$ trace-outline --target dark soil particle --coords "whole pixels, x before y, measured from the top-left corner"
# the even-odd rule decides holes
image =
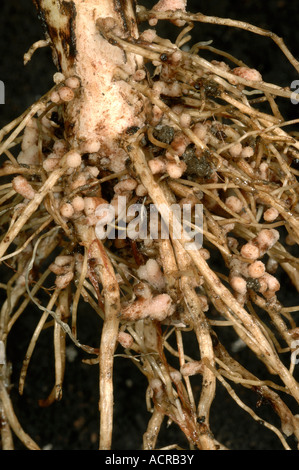
[[[166,125],[162,126],[158,126],[154,129],[153,136],[159,141],[166,144],[170,144],[172,141],[174,137],[174,128]]]
[[[213,167],[209,159],[205,154],[198,158],[195,153],[195,149],[193,145],[191,145],[185,151],[182,156],[183,161],[187,164],[187,169],[184,173],[188,176],[192,176],[200,178],[209,178],[213,171]]]

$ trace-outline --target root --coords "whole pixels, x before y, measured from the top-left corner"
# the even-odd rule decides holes
[[[292,449],[291,435],[299,439],[298,403],[299,391],[294,362],[298,340],[298,299],[284,306],[280,297],[289,280],[295,291],[299,291],[297,246],[299,241],[298,134],[287,130],[299,120],[285,121],[279,109],[276,98],[291,99],[291,89],[264,82],[259,72],[233,56],[206,43],[192,43],[187,53],[184,46],[192,41],[193,22],[200,22],[237,28],[273,39],[298,72],[298,63],[279,36],[243,22],[178,11],[138,10],[138,21],[148,21],[153,26],[158,21],[167,20],[183,27],[174,43],[157,35],[153,28],[138,34],[132,3],[128,2],[125,18],[131,18],[131,31],[124,29],[123,18],[117,9],[92,24],[92,39],[87,30],[78,39],[80,65],[63,51],[62,72],[55,76],[54,87],[17,119],[0,131],[0,153],[3,159],[0,170],[0,214],[1,222],[0,259],[7,274],[12,269],[11,279],[0,284],[6,295],[0,314],[0,389],[1,437],[3,449],[13,449],[13,433],[30,449],[42,448],[22,428],[15,414],[9,392],[9,367],[7,355],[7,340],[14,337],[15,326],[33,304],[40,313],[27,348],[19,380],[19,394],[23,393],[35,362],[33,354],[43,328],[53,328],[55,383],[40,406],[46,406],[63,399],[67,341],[85,353],[84,364],[99,366],[99,449],[113,449],[113,416],[115,395],[113,375],[115,361],[130,359],[147,379],[146,404],[150,419],[143,438],[143,449],[152,450],[160,447],[160,436],[165,418],[182,432],[188,449],[226,450],[226,443],[220,443],[212,426],[213,402],[218,399],[217,381],[226,389],[231,399],[258,422],[275,434],[284,450]],[[89,64],[84,68],[84,50],[99,41],[104,66],[100,79],[107,95],[105,99],[93,90],[93,80],[88,79]],[[261,402],[269,402],[280,420],[280,427],[260,417],[236,392],[242,387],[255,394]],[[80,320],[86,304],[102,324],[94,345],[81,344]],[[249,363],[240,364],[225,331],[232,332],[246,352]],[[77,27],[90,21],[90,10],[77,1]],[[120,124],[112,112],[121,98],[128,121],[122,119]],[[251,370],[250,359],[252,355],[262,363],[261,375]],[[50,39],[34,44],[27,54],[28,61],[37,47],[50,44]],[[190,216],[186,224],[180,217],[184,208]],[[111,52],[118,59],[106,70]],[[59,34],[51,45],[60,52]],[[205,51],[215,55],[215,60],[204,59]],[[54,26],[60,31],[65,25],[63,19]],[[199,205],[203,209],[200,223],[196,210]],[[105,107],[109,104],[109,119],[105,120]],[[44,0],[39,8],[46,8],[48,2]],[[168,449],[182,447],[169,443]]]

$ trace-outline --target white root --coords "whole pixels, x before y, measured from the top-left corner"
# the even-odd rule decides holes
[[[125,56],[119,48],[109,43],[105,38],[106,31],[117,26],[119,34],[123,36],[127,34],[121,15],[110,0],[104,0],[99,3],[97,0],[74,0],[66,15],[61,14],[58,6],[50,0],[40,0],[40,7],[45,13],[45,19],[53,32],[57,31],[57,36],[53,34],[52,41],[57,52],[59,51],[60,63],[63,75],[69,80],[67,83],[73,85],[70,81],[71,77],[77,77],[81,86],[81,92],[76,101],[72,99],[74,93],[71,88],[63,88],[58,92],[63,100],[70,101],[66,109],[66,120],[73,124],[72,133],[72,141],[74,148],[79,148],[83,153],[87,152],[91,153],[101,151],[102,156],[106,155],[115,165],[115,160],[125,161],[125,153],[117,144],[118,137],[128,128],[134,126],[142,126],[144,122],[143,101],[131,88],[128,82],[114,79],[118,68],[122,67],[128,75],[133,76],[138,68],[140,60],[130,53]],[[73,27],[73,33],[76,40],[76,57],[65,52],[59,36],[68,31],[69,14],[76,18]],[[133,15],[127,24],[132,24],[130,34],[138,35]]]

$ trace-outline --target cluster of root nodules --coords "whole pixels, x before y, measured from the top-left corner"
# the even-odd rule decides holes
[[[118,314],[118,329],[113,333],[118,345],[115,360],[126,362],[124,357],[130,358],[148,379],[146,399],[150,422],[143,438],[143,449],[159,448],[159,433],[164,419],[181,429],[186,448],[207,449],[226,448],[216,437],[222,429],[210,429],[210,409],[222,385],[234,401],[255,420],[276,434],[284,449],[294,445],[299,436],[298,385],[295,379],[299,329],[296,323],[298,298],[287,296],[291,285],[294,293],[299,289],[298,264],[295,249],[299,239],[298,175],[299,141],[290,133],[276,103],[277,95],[289,99],[291,91],[264,82],[260,74],[233,57],[206,44],[190,44],[191,23],[186,22],[175,44],[160,37],[153,28],[146,29],[138,40],[122,40],[111,34],[111,39],[126,51],[142,55],[151,73],[141,70],[127,79],[145,102],[148,112],[144,128],[130,128],[124,133],[122,146],[128,153],[128,160],[117,174],[111,170],[109,160],[98,152],[83,155],[74,151],[65,139],[63,117],[64,104],[75,98],[81,85],[75,77],[65,82],[62,76],[50,92],[1,132],[1,238],[0,249],[1,261],[12,278],[0,287],[7,291],[7,300],[1,309],[1,391],[2,413],[8,428],[13,428],[28,447],[36,446],[17,424],[17,417],[11,413],[6,370],[5,345],[8,337],[14,334],[14,325],[32,302],[40,308],[41,315],[24,360],[19,388],[22,394],[30,360],[40,333],[52,320],[55,355],[56,383],[47,400],[47,405],[61,398],[65,365],[65,344],[71,340],[87,354],[86,363],[100,363],[98,344],[82,346],[77,321],[84,300],[105,322],[109,293],[105,296],[102,280],[106,265],[94,256],[89,244],[98,230],[102,233],[98,208],[105,203],[116,205],[117,196],[124,196],[127,207],[140,202],[146,209],[160,200],[170,204],[203,205],[203,246],[189,252],[181,240],[131,237],[101,240],[101,244],[115,274],[110,274],[118,284],[121,308]],[[267,421],[239,397],[240,385],[250,390],[260,403],[267,403],[280,420]],[[250,365],[253,352],[261,362],[261,376],[256,376]],[[203,59],[205,49],[215,53],[215,61]],[[154,26],[155,18],[142,13]],[[177,442],[168,442],[169,448],[176,448]],[[2,437],[3,443],[9,447],[9,439]]]

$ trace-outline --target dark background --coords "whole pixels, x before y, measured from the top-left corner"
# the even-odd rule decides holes
[[[14,326],[13,343],[9,343],[9,357],[14,363],[11,394],[22,426],[42,447],[58,450],[97,449],[98,415],[97,407],[98,395],[98,367],[83,365],[80,351],[73,362],[68,361],[62,401],[47,408],[38,408],[38,399],[47,397],[53,384],[53,352],[50,328],[41,335],[29,369],[24,396],[20,399],[17,393],[18,376],[23,358],[33,330],[40,316],[38,311],[30,309]],[[52,76],[55,71],[49,49],[38,50],[27,67],[23,67],[23,55],[33,43],[44,36],[31,0],[2,0],[0,8],[0,80],[4,81],[6,88],[6,104],[0,107],[0,127],[19,115],[52,86]],[[213,39],[213,45],[230,53],[261,72],[264,80],[286,86],[299,77],[277,46],[270,39],[256,36],[250,33],[225,27],[199,24],[196,28],[194,42]],[[188,1],[188,10],[247,21],[263,28],[271,30],[283,38],[294,55],[299,58],[299,6],[296,0],[274,0],[268,1],[244,0],[240,2],[229,0],[213,0]],[[146,410],[145,401],[146,381],[129,360],[120,357],[115,360],[115,427],[113,449],[141,449],[143,435],[150,415]],[[217,399],[213,405],[211,422],[216,438],[233,450],[274,450],[283,448],[274,435],[249,419],[246,413],[233,404],[225,391],[217,385]],[[86,310],[80,320],[81,341],[95,346],[99,336],[99,322]],[[186,444],[178,435],[175,424],[166,429],[166,424],[158,445],[162,446],[172,443]],[[286,119],[297,117],[298,108],[286,100],[281,106]],[[258,398],[236,388],[241,397],[254,406]],[[244,359],[251,362],[254,373],[265,372],[250,354]],[[289,304],[298,304],[298,295],[287,285]],[[256,412],[267,419],[271,413],[270,407],[263,406]],[[16,449],[24,448],[15,438]],[[242,361],[242,350],[236,357]],[[233,333],[227,340],[236,340]]]

